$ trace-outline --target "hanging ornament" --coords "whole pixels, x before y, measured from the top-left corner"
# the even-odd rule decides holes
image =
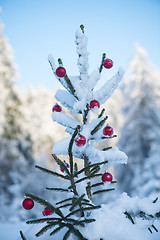
[[[64,161],[65,166],[68,168],[70,167],[68,163]],[[61,172],[65,172],[64,171],[63,167],[60,167]]]
[[[57,104],[53,106],[52,111],[52,112],[56,111],[54,112],[61,112],[62,110],[61,106],[60,106]]]
[[[100,107],[100,105],[98,101],[96,100],[92,100],[90,103],[90,109],[92,109],[92,110]]]
[[[110,136],[113,135],[113,128],[109,126],[106,126],[103,130],[103,134],[106,136]]]
[[[23,201],[22,206],[23,204],[24,209],[28,210],[32,209],[34,205],[34,201],[30,198],[25,198]]]
[[[44,217],[45,216],[52,215],[54,213],[53,210],[49,209],[50,208],[45,208],[42,213]]]
[[[112,68],[113,66],[113,61],[110,59],[106,58],[105,60],[104,58],[103,65],[104,67],[108,69]]]
[[[86,139],[83,135],[79,134],[78,135],[75,139],[75,144],[78,146],[84,146],[86,143]]]
[[[56,75],[59,77],[64,77],[66,75],[66,71],[65,68],[60,66],[60,68],[59,66],[56,70]]]
[[[102,181],[105,182],[111,182],[113,178],[111,174],[107,172],[105,172],[102,176]]]

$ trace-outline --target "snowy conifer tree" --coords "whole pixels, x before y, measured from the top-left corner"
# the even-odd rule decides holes
[[[129,158],[127,165],[117,169],[117,178],[119,183],[119,187],[130,195],[133,196],[146,196],[159,194],[160,188],[160,172],[158,167],[160,163],[159,155],[160,131],[159,133],[160,123],[160,85],[158,76],[155,70],[151,64],[149,64],[146,51],[142,48],[136,45],[136,53],[130,64],[131,75],[125,79],[123,93],[124,91],[125,112],[126,120],[122,129],[119,145],[127,154]]]
[[[24,193],[22,185],[23,181],[22,176],[24,176],[33,165],[32,150],[32,142],[27,134],[22,131],[21,127],[23,123],[23,118],[21,110],[21,103],[15,88],[15,82],[17,77],[16,70],[15,66],[13,62],[12,52],[10,47],[6,39],[3,35],[2,30],[3,28],[1,23],[0,26],[0,92],[1,90],[0,99],[0,107],[1,111],[0,126],[0,186],[0,206],[1,210],[0,215],[0,221],[9,221],[11,215],[13,202],[17,200],[18,202],[18,197],[21,198]],[[15,215],[16,218],[16,209],[14,209]],[[16,208],[18,207],[16,203]]]
[[[16,78],[16,70],[15,66],[13,62],[12,51],[7,41],[2,32],[3,30],[3,26],[0,22],[0,109],[1,113],[0,124],[0,134],[2,131],[2,126],[4,122],[4,104],[6,100],[8,92],[8,86],[12,85],[15,82]]]
[[[49,57],[49,62],[56,77],[66,89],[57,91],[55,97],[63,105],[63,109],[59,104],[53,105],[53,110],[52,119],[65,127],[70,136],[59,141],[53,146],[53,157],[59,166],[59,171],[52,171],[40,166],[35,167],[41,171],[60,178],[64,181],[59,187],[55,187],[53,183],[45,189],[56,194],[56,192],[61,194],[58,202],[52,201],[52,203],[42,197],[36,196],[26,192],[26,197],[23,202],[24,209],[32,211],[35,202],[43,206],[43,218],[41,211],[39,214],[40,218],[27,221],[28,224],[39,224],[24,233],[20,230],[20,239],[33,240],[38,238],[42,240],[48,240],[53,238],[56,240],[76,239],[87,240],[103,240],[112,239],[125,240],[132,239],[150,240],[151,238],[146,228],[151,232],[157,232],[158,219],[160,215],[159,210],[159,200],[157,199],[153,202],[148,199],[129,198],[125,193],[116,197],[115,200],[105,204],[102,198],[102,194],[109,196],[114,189],[115,183],[111,173],[101,170],[101,165],[107,167],[110,162],[116,164],[127,163],[127,156],[117,148],[110,149],[106,148],[102,150],[95,148],[94,143],[115,137],[112,126],[104,125],[108,118],[105,114],[105,109],[100,109],[100,105],[107,101],[117,87],[123,75],[122,68],[98,90],[94,91],[94,88],[100,77],[102,70],[113,66],[113,62],[103,54],[101,63],[99,68],[88,75],[88,64],[87,39],[84,33],[84,27],[82,24],[76,34],[76,39],[78,58],[80,76],[68,76],[60,58],[58,61],[60,66],[57,67],[52,57]],[[63,110],[65,106],[74,113],[81,115],[81,121],[66,115]],[[56,155],[68,155],[68,162],[65,162]],[[90,114],[92,110],[95,114],[94,119],[90,121]],[[78,158],[79,165],[74,159]]]

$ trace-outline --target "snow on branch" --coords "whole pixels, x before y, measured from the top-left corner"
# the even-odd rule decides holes
[[[116,75],[114,76],[110,79],[98,90],[94,92],[94,96],[96,100],[97,100],[102,104],[106,102],[112,95],[115,90],[118,86],[119,83],[122,79],[124,72],[125,71],[121,68],[120,67]]]
[[[76,120],[75,120],[62,112],[54,112],[53,111],[52,116],[53,121],[55,121],[60,124],[66,127],[72,128],[73,129],[77,127],[77,125],[81,125],[81,123]]]
[[[92,145],[90,145],[85,149],[85,153],[88,157],[91,162],[97,162],[106,161],[106,160],[111,163],[114,163],[127,164],[127,159],[128,159],[127,155],[123,152],[121,151],[116,147],[107,151],[102,151],[96,148]]]
[[[67,90],[69,92],[77,98],[77,96],[75,94],[75,90],[70,80],[67,75],[67,74],[63,77],[59,77],[56,75],[56,71],[57,67],[56,68],[54,57],[53,59],[52,55],[49,55],[48,60],[52,69],[53,72],[55,76],[59,81]],[[60,60],[61,62],[61,59]]]
[[[88,84],[88,89],[93,90],[95,86],[100,78],[100,73],[98,69],[96,70],[94,70],[90,75],[88,79],[87,86]]]
[[[81,24],[80,29],[78,29],[75,35],[76,36],[77,52],[79,57],[78,60],[78,64],[77,62],[79,69],[80,75],[80,79],[83,81],[87,77],[88,73],[88,66],[89,68],[88,60],[87,43],[88,40],[84,33],[84,26],[82,25]]]
[[[68,92],[64,90],[59,89],[56,93],[55,96],[56,99],[61,102],[61,104],[69,109],[73,109],[74,104],[76,101],[76,99],[72,96],[74,95],[72,95]]]

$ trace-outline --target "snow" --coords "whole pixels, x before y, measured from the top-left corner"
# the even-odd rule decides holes
[[[92,212],[90,216],[91,218],[95,218],[97,221],[86,225],[86,227],[80,229],[82,233],[87,239],[92,240],[96,240],[100,238],[100,237],[105,240],[109,239],[128,240],[140,239],[141,240],[159,240],[160,236],[160,232],[155,232],[154,230],[152,234],[146,229],[153,224],[158,228],[160,227],[160,223],[156,220],[155,221],[151,220],[151,221],[144,220],[141,218],[135,218],[135,224],[132,224],[130,220],[126,218],[124,213],[125,211],[129,212],[133,210],[137,212],[141,210],[149,214],[153,214],[159,210],[159,205],[160,203],[154,204],[148,199],[139,199],[138,197],[130,198],[126,193],[122,193],[124,194],[119,195],[115,201],[107,204],[102,204],[101,208]],[[45,225],[43,224],[37,224],[32,226],[28,226],[28,230],[25,226],[25,230],[23,232],[27,239],[32,240],[37,239],[37,238],[33,236]],[[54,239],[57,240],[62,239],[65,231],[67,231],[64,229],[54,236]],[[54,229],[51,229],[38,238],[41,240],[45,240],[49,238],[49,233]],[[15,227],[13,234],[17,232]],[[72,235],[69,239],[75,239]],[[4,238],[2,240],[8,240],[10,239]],[[3,236],[6,236],[0,231]],[[21,238],[16,239],[20,240]],[[2,227],[4,225],[0,225]]]
[[[115,90],[118,86],[120,82],[122,79],[124,72],[125,71],[121,68],[120,68],[115,76],[114,76],[110,79],[98,90],[94,92],[94,96],[96,100],[97,100],[102,104],[106,102],[112,95]]]
[[[60,89],[56,92],[55,97],[56,99],[61,102],[61,104],[69,109],[73,109],[74,104],[76,101],[76,99],[72,96],[74,95],[72,95],[66,91],[61,89]]]
[[[73,129],[77,127],[77,125],[80,125],[81,123],[73,119],[67,115],[62,112],[63,111],[59,112],[54,111],[52,114],[52,118],[54,122],[55,121],[60,124],[67,127],[73,128]]]

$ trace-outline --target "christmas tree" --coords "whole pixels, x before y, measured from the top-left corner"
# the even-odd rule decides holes
[[[53,120],[64,126],[69,136],[55,143],[52,150],[54,159],[59,166],[59,171],[54,171],[36,165],[37,169],[62,179],[62,182],[59,187],[47,186],[46,190],[59,194],[59,201],[52,203],[41,197],[26,192],[26,197],[23,202],[23,207],[28,210],[32,209],[35,201],[43,206],[43,212],[40,213],[40,218],[27,221],[27,224],[37,224],[32,230],[24,233],[20,230],[20,239],[29,240],[38,238],[42,240],[53,239],[61,240],[72,239],[107,240],[105,239],[131,240],[136,238],[142,240],[151,239],[149,234],[146,228],[148,227],[149,232],[158,231],[154,223],[158,224],[158,219],[160,215],[158,206],[159,200],[156,198],[153,203],[149,198],[144,200],[136,198],[130,199],[125,193],[120,195],[112,195],[112,201],[108,200],[115,188],[116,182],[111,172],[107,171],[109,163],[119,164],[123,164],[127,163],[127,156],[116,147],[112,149],[111,146],[101,149],[95,147],[96,142],[107,140],[115,137],[113,127],[108,124],[106,124],[108,117],[105,113],[105,109],[100,109],[100,106],[109,99],[123,77],[123,70],[120,68],[117,73],[98,90],[94,90],[103,69],[110,69],[113,65],[113,61],[103,54],[101,63],[98,69],[88,75],[88,64],[87,39],[84,33],[84,27],[82,24],[76,34],[76,41],[80,76],[68,76],[67,72],[63,65],[62,60],[58,59],[59,66],[57,67],[52,56],[49,57],[49,62],[56,77],[64,87],[65,91],[61,89],[56,92],[55,98],[60,102],[63,107],[58,104],[54,105],[52,109],[52,116]],[[63,111],[64,107],[70,109],[75,116],[80,114],[81,122],[67,115]],[[63,161],[63,157],[58,157],[58,155],[68,156],[68,161]],[[93,118],[90,120],[91,114]]]

